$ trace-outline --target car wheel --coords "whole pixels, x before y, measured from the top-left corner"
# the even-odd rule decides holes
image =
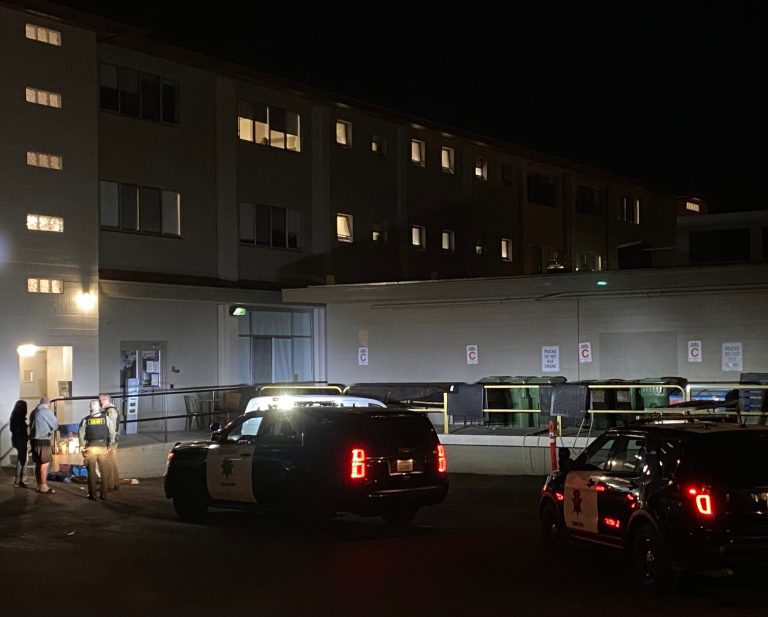
[[[175,511],[180,518],[187,521],[197,521],[204,517],[208,509],[208,503],[204,498],[187,494],[178,494],[173,496],[173,506]]]
[[[565,533],[561,516],[554,503],[548,502],[541,508],[540,514],[541,534],[543,548],[547,551],[553,553],[557,553],[562,552],[565,544]]]
[[[418,508],[411,506],[406,506],[402,507],[394,508],[385,512],[381,515],[383,519],[387,524],[395,526],[405,525],[413,521],[417,513]]]
[[[664,541],[655,529],[649,525],[643,525],[633,534],[631,542],[633,578],[635,585],[642,591],[668,592],[674,589],[678,582],[680,573],[673,568],[669,559]]]

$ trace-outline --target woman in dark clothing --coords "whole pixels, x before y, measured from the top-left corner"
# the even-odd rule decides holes
[[[12,411],[10,419],[10,427],[12,442],[12,446],[16,449],[18,454],[14,485],[19,487],[26,488],[26,484],[23,481],[24,468],[27,462],[28,440],[27,412],[28,410],[26,400],[18,400]]]

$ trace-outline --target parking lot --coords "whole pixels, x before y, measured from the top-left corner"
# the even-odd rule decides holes
[[[14,489],[6,472],[0,484],[0,577],[4,582],[3,605],[12,614],[82,615],[95,606],[108,615],[199,615],[212,613],[274,616],[511,615],[519,614],[566,615],[639,615],[655,611],[678,615],[766,615],[768,597],[761,579],[691,577],[679,591],[665,597],[637,597],[628,580],[628,568],[622,560],[601,551],[584,551],[554,560],[543,555],[538,546],[536,500],[542,479],[533,477],[454,475],[449,498],[444,504],[422,511],[413,526],[397,530],[378,520],[343,516],[321,530],[302,527],[285,517],[237,511],[213,510],[202,525],[177,521],[157,479],[142,480],[138,486],[125,486],[108,502],[88,502],[80,485],[56,484],[56,495],[40,495],[31,489]]]

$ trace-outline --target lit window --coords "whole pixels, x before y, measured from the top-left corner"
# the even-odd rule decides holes
[[[485,253],[485,249],[483,244],[479,243],[478,242],[475,246],[475,254],[478,255],[482,255]]]
[[[353,242],[353,215],[340,213],[336,217],[337,239],[340,242],[345,242],[349,243]]]
[[[63,281],[60,279],[36,278],[28,278],[27,283],[27,292],[33,293],[59,294],[63,293]]]
[[[443,172],[450,173],[454,173],[454,149],[451,147],[441,147],[441,167]]]
[[[61,34],[59,31],[27,23],[25,30],[26,38],[32,40],[56,46],[61,46]]]
[[[501,260],[509,262],[513,260],[512,241],[511,239],[501,238]]]
[[[694,202],[686,201],[686,210],[689,211],[697,213],[701,212],[700,211],[700,206],[699,204]]]
[[[297,112],[250,101],[240,100],[238,108],[238,119],[237,126],[239,139],[261,145],[266,145],[276,148],[297,152],[301,152],[301,123],[300,116]]]
[[[26,87],[25,92],[25,97],[27,102],[40,105],[58,108],[62,108],[62,98],[60,93],[57,93],[30,87]]]
[[[386,237],[384,231],[380,229],[373,229],[372,232],[372,241],[376,243],[382,243],[386,241]]]
[[[451,230],[442,230],[441,235],[441,248],[443,251],[452,252],[455,250],[454,237],[454,232]]]
[[[27,151],[26,156],[27,165],[49,169],[62,170],[63,166],[62,156],[53,154],[44,153],[29,151]]]
[[[416,165],[421,166],[425,166],[425,142],[415,139],[411,139],[411,162]]]
[[[477,156],[475,159],[474,173],[476,178],[482,180],[487,180],[487,162],[483,157]]]
[[[27,214],[27,229],[35,231],[42,231],[62,233],[64,230],[64,221],[61,217],[33,214]]]
[[[426,248],[426,229],[422,226],[415,225],[411,227],[411,245],[416,248],[422,249]]]
[[[622,196],[619,206],[618,219],[621,221],[633,224],[640,224],[640,199],[627,196]]]
[[[372,153],[380,155],[384,155],[384,144],[383,140],[380,136],[374,135],[371,139],[371,149]]]
[[[352,146],[352,125],[350,122],[342,120],[336,120],[336,143],[341,146],[350,147]]]

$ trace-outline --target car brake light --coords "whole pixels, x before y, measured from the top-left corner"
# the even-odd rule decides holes
[[[687,490],[688,495],[694,498],[694,503],[698,514],[704,516],[713,516],[714,514],[712,499],[708,488],[706,487],[698,488],[692,487]]]
[[[361,479],[365,478],[366,471],[365,464],[365,449],[356,448],[351,451],[351,462],[350,475],[351,479]]]
[[[437,448],[438,462],[438,473],[447,473],[447,459],[445,450],[444,445],[438,444]]]

